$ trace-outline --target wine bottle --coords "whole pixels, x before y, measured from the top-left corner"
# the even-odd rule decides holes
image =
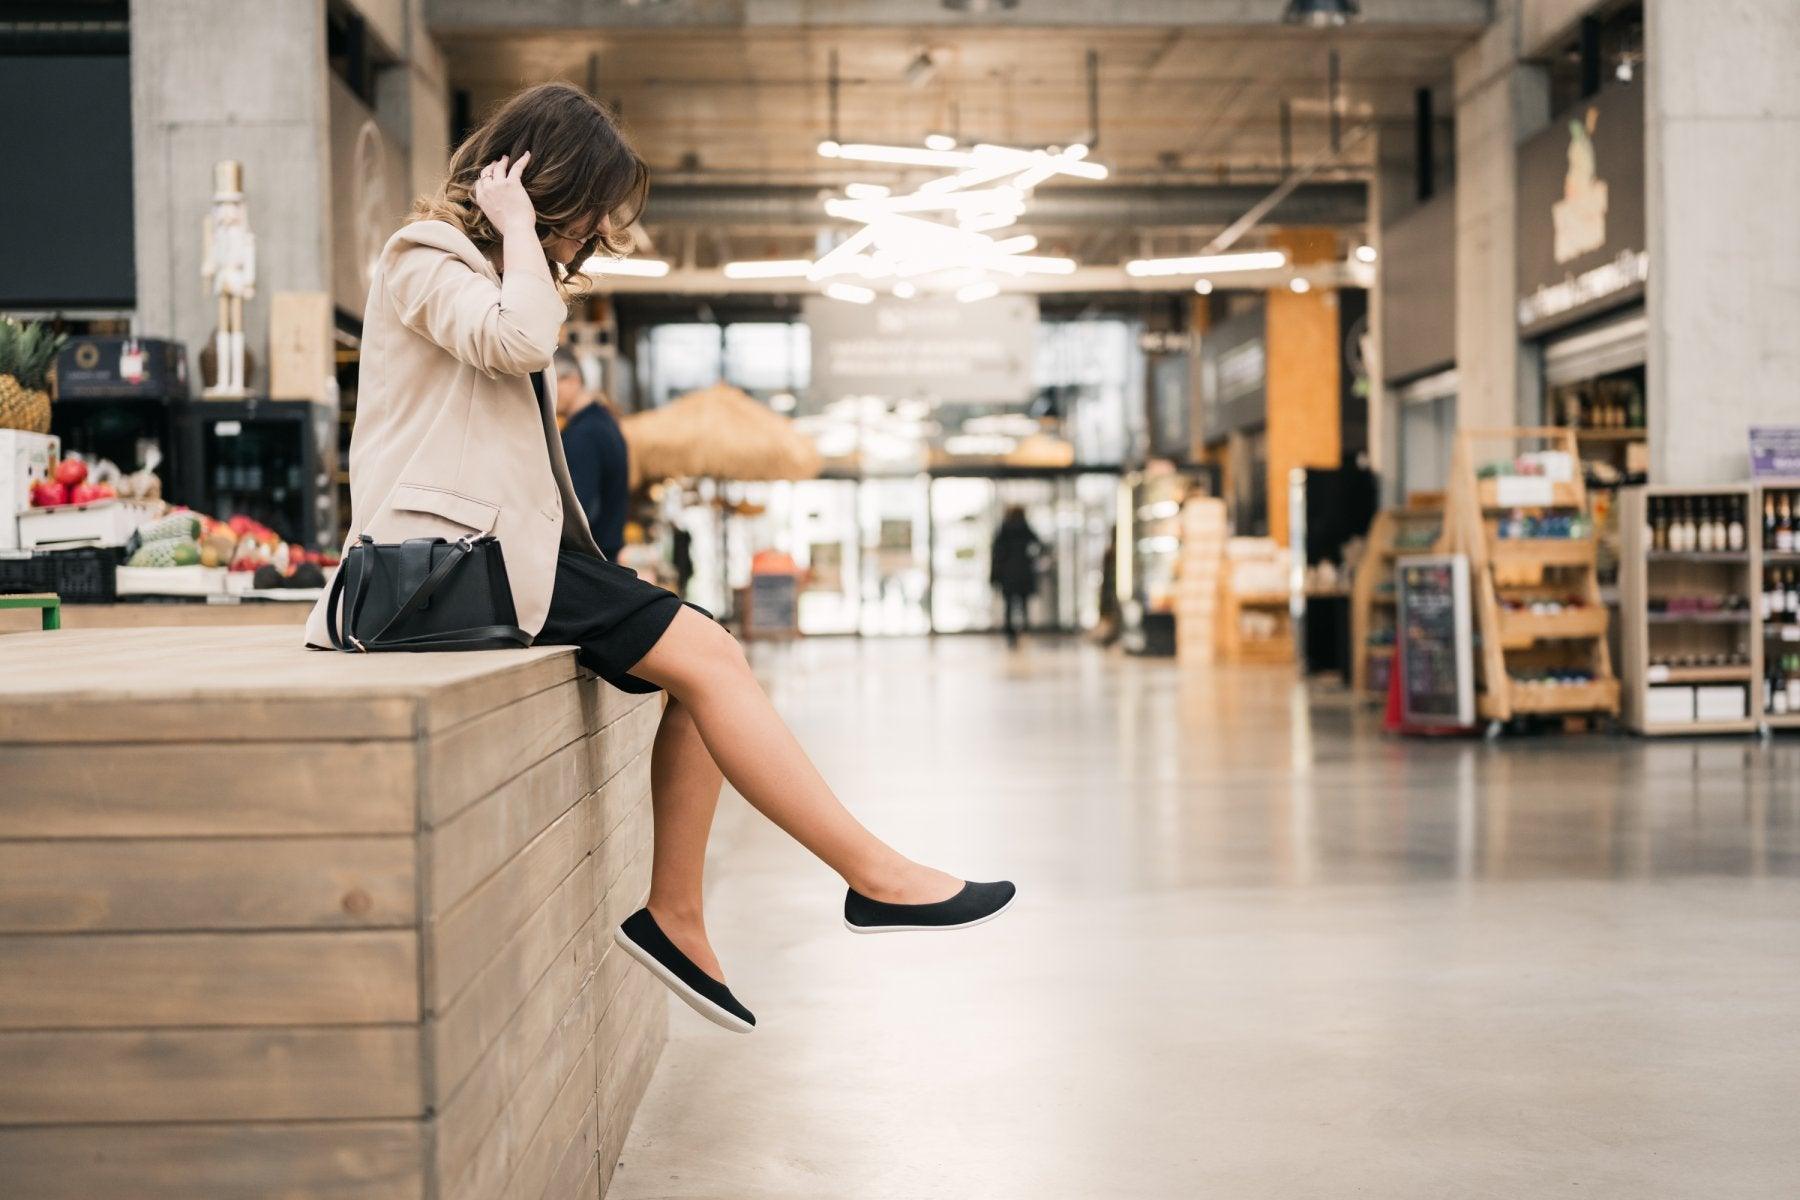
[[[1715,549],[1715,528],[1712,504],[1709,498],[1701,498],[1696,501],[1698,513],[1697,538],[1697,550],[1709,553]]]
[[[1777,520],[1773,493],[1765,493],[1765,502],[1763,518],[1763,547],[1767,550],[1775,549],[1776,544],[1776,532]]]
[[[1778,552],[1791,552],[1794,548],[1791,500],[1786,492],[1781,494],[1778,506],[1778,518],[1776,532],[1776,548]]]
[[[1726,546],[1733,553],[1743,552],[1745,546],[1745,531],[1741,498],[1734,497],[1729,501],[1730,511],[1730,518],[1726,533]]]

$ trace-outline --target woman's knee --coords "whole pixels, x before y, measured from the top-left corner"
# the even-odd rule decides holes
[[[721,672],[748,671],[747,657],[739,640],[720,624],[684,607],[640,665],[646,675],[668,688],[672,684],[677,688],[719,677]]]

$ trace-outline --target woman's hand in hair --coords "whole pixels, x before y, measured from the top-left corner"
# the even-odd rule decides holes
[[[522,173],[532,155],[527,151],[509,165],[509,156],[504,156],[483,169],[473,188],[473,199],[495,229],[503,235],[514,232],[530,235],[535,241],[536,213],[532,202],[522,183]]]

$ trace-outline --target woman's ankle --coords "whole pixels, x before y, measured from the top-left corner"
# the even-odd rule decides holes
[[[704,930],[704,917],[703,902],[696,900],[680,900],[670,901],[652,894],[646,905],[660,926],[696,930]]]

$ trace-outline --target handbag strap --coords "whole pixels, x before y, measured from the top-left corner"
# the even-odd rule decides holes
[[[353,632],[364,601],[371,571],[360,570],[341,631],[338,616],[347,562],[341,563],[328,600],[328,632],[335,648],[352,652],[366,652],[372,650],[460,650],[530,646],[532,638],[518,626],[497,624],[402,637],[389,637],[388,632],[424,607],[431,597],[474,550],[467,539],[449,543],[450,550],[378,632],[366,639],[357,639]],[[373,541],[365,534],[358,548],[373,549]]]

